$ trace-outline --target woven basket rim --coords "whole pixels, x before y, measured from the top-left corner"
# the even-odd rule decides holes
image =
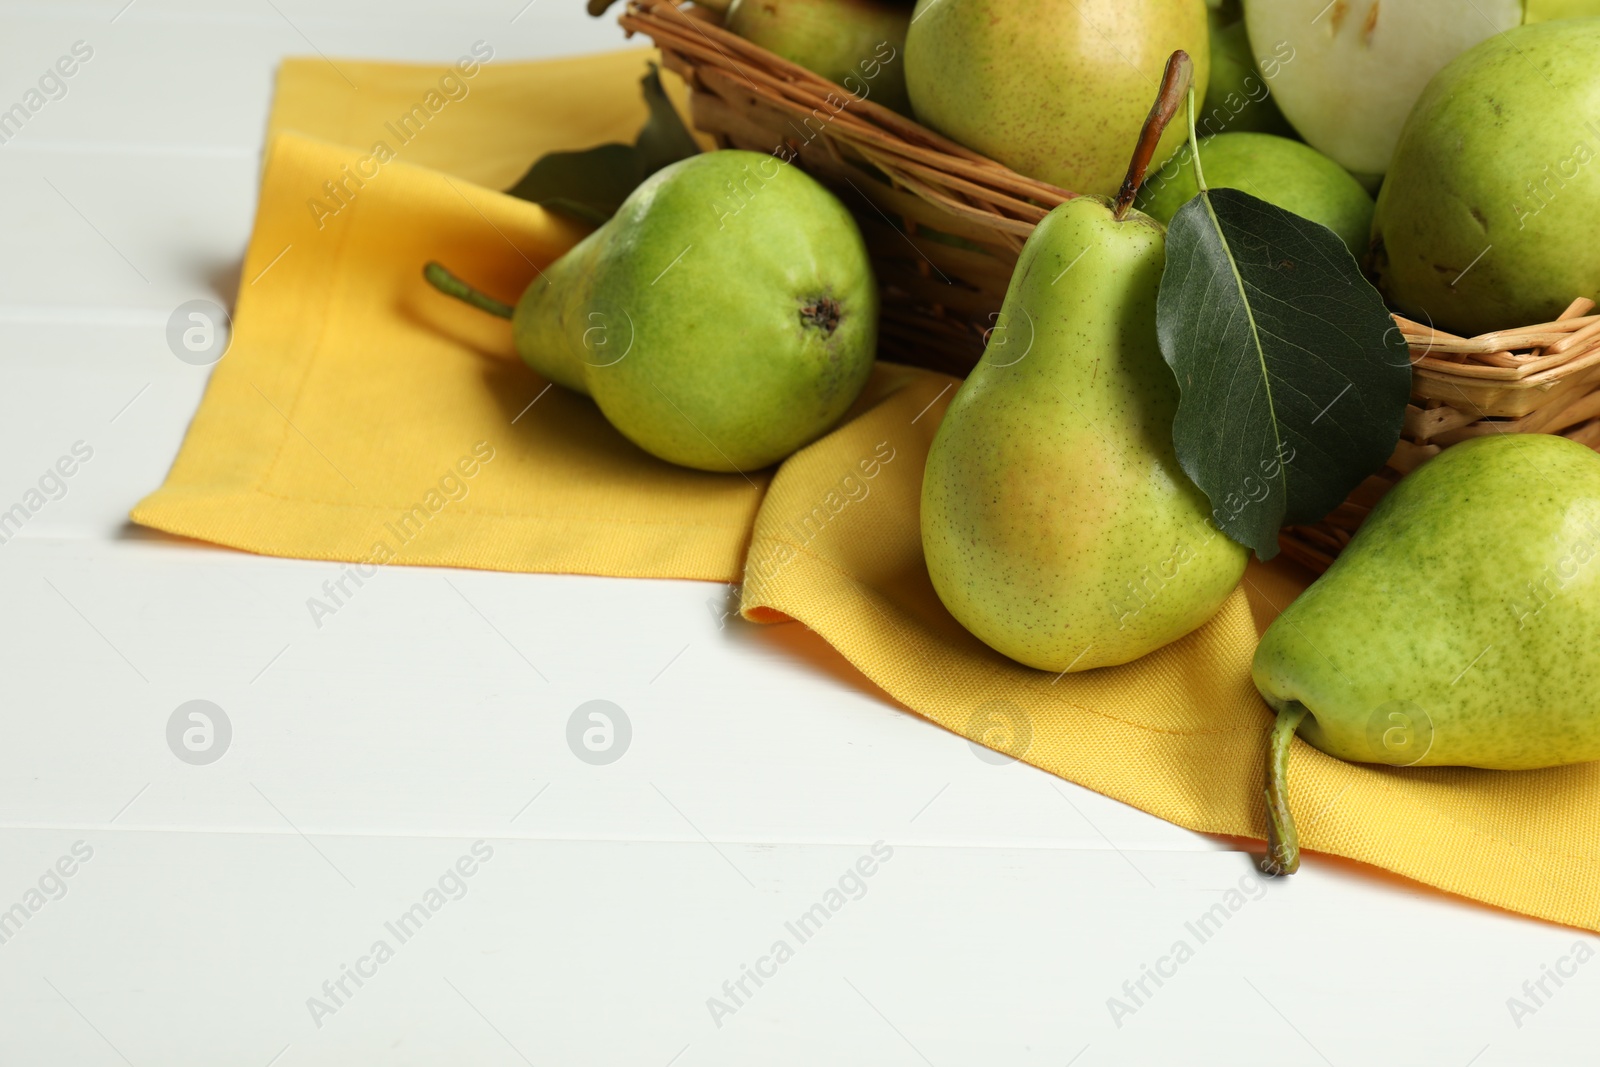
[[[865,197],[891,229],[890,213],[917,211],[956,234],[973,233],[977,250],[954,262],[985,275],[962,278],[979,297],[1003,287],[1025,239],[1050,210],[1078,194],[1020,174],[728,31],[712,12],[683,0],[630,0],[619,22],[630,35],[641,31],[654,41],[668,66],[684,75],[697,98],[717,97],[721,111],[709,112],[747,133],[772,127],[733,122],[737,116],[767,112],[793,129],[828,110],[820,132],[823,166],[863,161],[888,179],[878,201]],[[1327,567],[1383,492],[1445,446],[1487,433],[1536,432],[1563,434],[1600,450],[1600,318],[1594,300],[1580,296],[1552,321],[1462,337],[1392,311],[1397,329],[1409,348],[1413,385],[1402,438],[1393,457],[1320,524],[1285,529],[1280,539],[1286,554],[1315,568]],[[885,332],[918,356],[959,330],[973,331],[978,308],[969,298],[966,319],[940,306],[946,294],[895,266],[912,302],[884,307]],[[902,241],[925,231],[906,213]],[[916,247],[932,267],[933,245]],[[740,138],[718,135],[721,145]],[[946,266],[956,254],[945,248]]]
[[[712,22],[705,14],[689,14],[682,9],[686,0],[630,0],[619,21],[627,33],[644,32],[663,50],[670,49],[722,70],[744,82],[751,93],[794,115],[810,115],[814,110],[830,106],[830,100],[848,96],[848,108],[833,113],[828,132],[906,163],[946,167],[947,171],[1010,199],[1033,199],[1045,206],[1033,223],[1052,207],[1078,194],[1019,173],[869,99],[857,97],[838,84],[770,52]]]
[[[1555,320],[1463,338],[1394,312],[1393,318],[1412,351],[1414,368],[1437,375],[1500,382],[1511,388],[1536,388],[1560,379],[1562,373],[1600,363],[1600,315],[1591,314],[1595,303],[1579,297]],[[884,164],[890,173],[903,168],[933,179],[942,177],[1004,201],[1016,214],[1034,217],[1006,219],[1032,225],[1057,204],[1079,194],[1019,174],[871,100],[850,96],[848,109],[836,112],[827,134],[850,143],[867,158]],[[704,8],[683,9],[691,0],[630,0],[620,21],[627,33],[643,32],[664,48],[670,48],[742,79],[751,93],[784,110],[805,115],[849,90],[725,29]],[[939,191],[913,179],[905,182],[909,192],[942,200]],[[1037,203],[1018,198],[1032,193]]]

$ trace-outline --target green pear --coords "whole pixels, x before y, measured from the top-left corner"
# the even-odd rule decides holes
[[[1507,434],[1479,438],[1448,448],[1407,477],[1383,498],[1334,565],[1271,624],[1254,655],[1253,681],[1277,712],[1268,795],[1273,837],[1265,867],[1289,874],[1298,863],[1285,783],[1292,734],[1340,760],[1397,765],[1529,769],[1600,759],[1600,664],[1591,656],[1600,627],[1600,454],[1560,436]]]
[[[1339,165],[1303,143],[1264,133],[1223,133],[1200,142],[1201,163],[1210,188],[1233,187],[1332,229],[1356,257],[1365,255],[1375,206],[1364,188]],[[1165,225],[1199,191],[1189,151],[1186,147],[1145,183],[1136,205]]]
[[[906,91],[903,54],[911,13],[911,0],[734,0],[727,10],[724,27],[753,43],[843,86],[852,94],[909,115],[910,106]]]
[[[1134,210],[1119,220],[1105,198],[1079,197],[1056,208],[1040,223],[1024,247],[985,355],[955,395],[931,446],[924,477],[921,513],[923,547],[933,586],[953,616],[990,647],[1028,666],[1061,673],[1129,662],[1194,630],[1213,615],[1243,574],[1247,551],[1214,529],[1206,496],[1184,475],[1173,452],[1172,429],[1179,389],[1159,350],[1155,325],[1156,299],[1165,260],[1162,225]]]
[[[1210,33],[1210,76],[1204,99],[1203,113],[1197,117],[1197,129],[1206,134],[1253,132],[1293,137],[1295,133],[1272,98],[1270,86],[1257,69],[1244,22],[1221,25],[1214,15]]]
[[[1208,21],[1205,0],[919,0],[907,38],[905,63],[908,92],[918,121],[1021,173],[1075,192],[1110,196],[1117,191],[1127,160],[1127,146],[1135,141],[1148,108],[1149,92],[1173,50],[1186,50],[1194,60],[1197,85],[1205,85],[1209,69]],[[1156,151],[1156,164],[1166,160],[1183,141],[1182,130],[1168,129]]]
[[[1163,122],[1151,118],[1118,202],[1090,196],[1071,199],[1048,214],[1026,242],[983,357],[954,396],[932,443],[925,468],[921,506],[922,543],[931,582],[948,611],[978,639],[1024,665],[1060,673],[1129,662],[1189,633],[1210,618],[1241,579],[1248,553],[1215,528],[1206,496],[1182,472],[1171,441],[1179,388],[1158,347],[1155,304],[1165,262],[1165,230],[1129,205]]]
[[[1592,71],[1594,51],[1600,47],[1600,17],[1528,25],[1487,41],[1456,59],[1433,79],[1408,119],[1387,180],[1379,196],[1373,234],[1373,268],[1385,297],[1407,315],[1456,333],[1469,335],[1552,320],[1577,296],[1600,297],[1600,243],[1594,239],[1594,219],[1600,211],[1600,82]]]
[[[513,309],[469,288],[432,263],[427,276],[438,288],[512,320],[516,349],[530,368],[559,385],[592,397],[612,425],[641,448],[669,462],[709,471],[746,471],[779,461],[832,428],[864,387],[875,357],[878,295],[865,244],[852,216],[831,193],[796,167],[772,155],[730,150],[693,156],[656,172],[629,196],[615,216],[540,274]]]

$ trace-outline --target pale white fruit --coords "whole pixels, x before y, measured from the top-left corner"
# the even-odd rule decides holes
[[[1386,171],[1407,115],[1428,81],[1454,57],[1483,40],[1523,23],[1523,0],[1243,0],[1248,34],[1256,56],[1271,59],[1261,69],[1283,114],[1308,143],[1371,185]]]

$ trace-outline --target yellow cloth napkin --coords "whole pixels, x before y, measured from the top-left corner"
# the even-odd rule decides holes
[[[1289,565],[1255,566],[1217,617],[1193,635],[1132,665],[1059,678],[1012,664],[969,636],[942,608],[923,569],[917,518],[924,455],[956,383],[938,374],[883,364],[848,422],[777,469],[747,476],[691,473],[647,458],[608,427],[589,402],[542,382],[514,358],[507,325],[434,294],[419,277],[423,261],[439,257],[507,301],[583,231],[499,192],[540,152],[632,137],[643,117],[636,84],[649,53],[637,51],[556,63],[484,65],[436,109],[427,106],[444,68],[292,60],[281,69],[257,223],[243,270],[235,333],[165,485],[134,509],[137,523],[256,552],[330,560],[743,581],[743,613],[756,621],[798,620],[817,632],[896,700],[939,724],[1190,829],[1247,837],[1264,837],[1263,771],[1270,714],[1253,690],[1247,668],[1260,629],[1305,583]],[[1351,857],[1467,897],[1571,925],[1600,930],[1600,764],[1524,773],[1349,766],[1297,743],[1290,788],[1305,848]],[[386,126],[417,105],[427,119],[404,144]],[[374,161],[377,141],[394,150],[392,160]]]
[[[135,522],[264,554],[330,559],[734,581],[768,475],[730,478],[678,469],[641,453],[612,430],[592,404],[538,379],[514,357],[508,324],[438,295],[421,281],[422,264],[436,257],[511,302],[534,275],[587,231],[475,182],[508,185],[542,152],[634,137],[642,120],[638,79],[645,69],[643,53],[629,52],[588,61],[479,67],[434,114],[425,108],[447,70],[296,59],[281,68],[258,216],[241,275],[235,333],[164,487],[134,509]],[[395,156],[380,164],[379,143]],[[450,169],[419,169],[413,159]]]

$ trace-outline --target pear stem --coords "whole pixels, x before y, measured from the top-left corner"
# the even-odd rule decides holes
[[[437,262],[430,261],[424,268],[424,278],[439,291],[479,309],[503,318],[512,319],[514,312],[513,307],[495,299],[468,284]]]
[[[1199,140],[1196,133],[1195,120],[1195,95],[1192,86],[1188,93],[1187,118],[1189,134],[1189,146],[1194,162],[1196,180],[1198,190],[1203,193],[1209,190],[1204,180],[1199,149]]]
[[[1289,805],[1287,775],[1291,744],[1298,728],[1308,713],[1308,709],[1297,701],[1290,701],[1279,711],[1270,736],[1268,764],[1268,783],[1265,791],[1268,817],[1268,852],[1259,865],[1262,871],[1270,875],[1287,875],[1295,873],[1299,866],[1299,849],[1297,832]]]
[[[1118,222],[1125,218],[1143,182],[1159,142],[1183,100],[1193,80],[1193,62],[1187,52],[1180,49],[1173,52],[1167,62],[1157,96],[1141,130],[1132,159],[1114,205],[1113,215]]]

